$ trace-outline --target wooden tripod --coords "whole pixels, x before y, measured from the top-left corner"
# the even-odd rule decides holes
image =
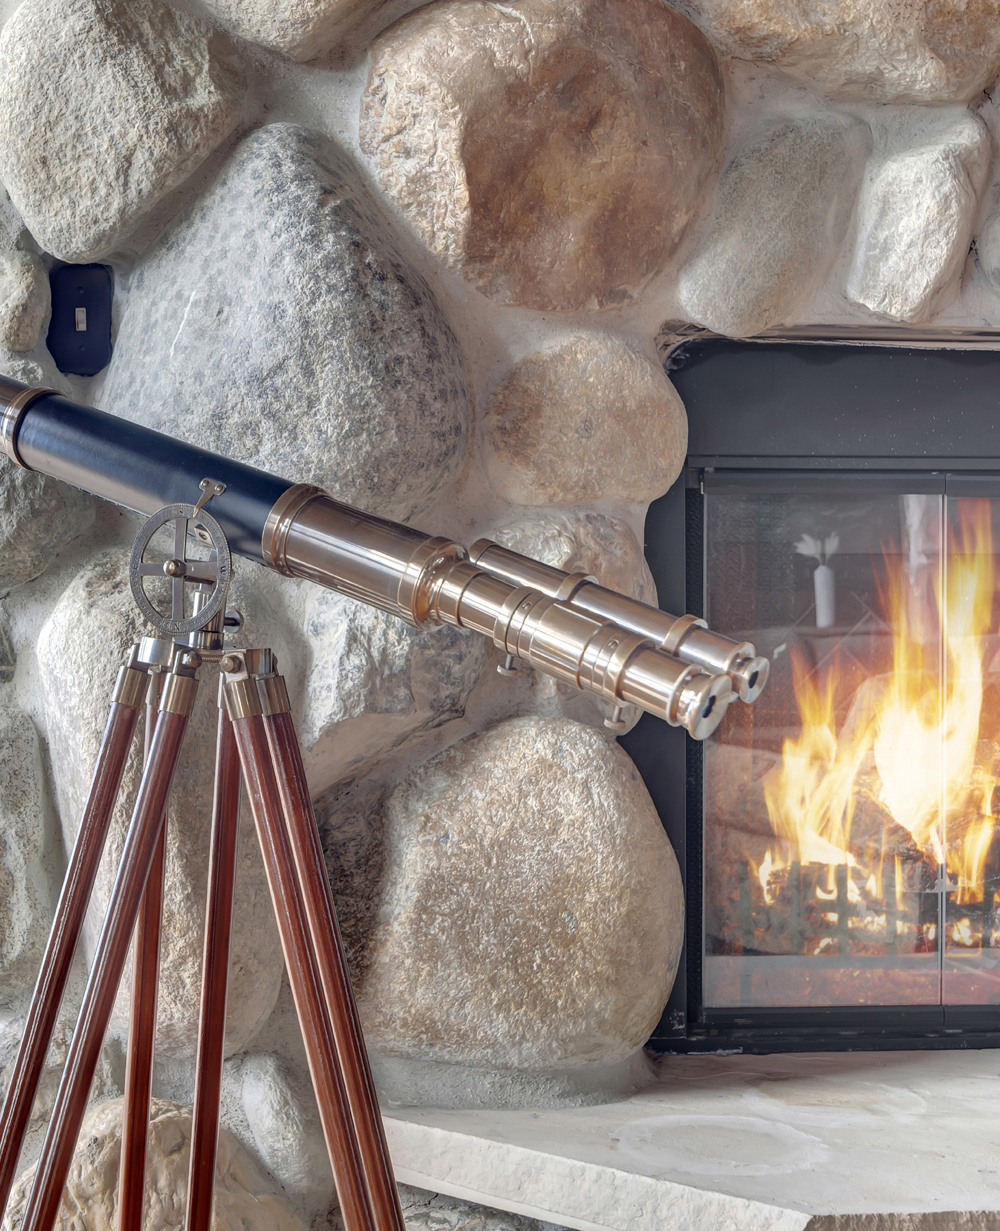
[[[210,619],[199,625],[197,611],[179,631],[194,632],[188,643],[148,638],[134,647],[119,675],[99,756],[0,1118],[0,1212],[6,1205],[62,997],[141,710],[146,707],[146,760],[125,844],[26,1209],[21,1231],[52,1231],[134,928],[136,940],[118,1200],[118,1231],[140,1231],[142,1224],[168,798],[198,687],[197,671],[209,659],[221,667],[212,833],[186,1231],[210,1231],[212,1216],[241,776],[249,796],[342,1214],[348,1231],[405,1231],[285,685],[269,649],[235,651],[222,647],[223,603],[215,601],[223,568],[224,541],[208,562],[183,559],[188,522],[219,530],[199,506],[171,506],[178,527],[171,579],[187,574],[202,595],[214,585],[211,601],[199,604]],[[184,593],[174,585],[174,628]]]

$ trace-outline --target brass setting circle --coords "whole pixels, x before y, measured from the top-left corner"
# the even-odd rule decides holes
[[[129,577],[133,598],[146,620],[159,630],[172,636],[183,635],[203,629],[224,609],[232,573],[232,560],[227,540],[219,523],[206,511],[191,504],[177,503],[161,509],[147,520],[135,540],[130,560]],[[151,603],[143,587],[143,578],[163,575],[170,579],[171,607],[169,614],[160,610]],[[170,523],[174,526],[173,556],[160,564],[146,560],[146,553],[155,534]],[[189,530],[211,545],[214,559],[193,561],[187,557],[186,543]],[[185,589],[196,587],[206,598],[194,615],[184,616]]]

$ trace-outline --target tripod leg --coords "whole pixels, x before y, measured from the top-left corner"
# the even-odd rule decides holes
[[[241,781],[239,756],[231,722],[220,695],[215,785],[199,1030],[199,1044],[191,1144],[186,1231],[210,1231],[212,1221],[221,1083],[223,1063],[233,899],[235,878]]]
[[[133,740],[148,681],[146,669],[135,665],[135,651],[128,666],[121,668],[89,793],[56,910],[0,1119],[0,1213],[6,1206],[58,1011],[103,850],[110,819]]]
[[[191,669],[178,663],[167,677],[149,760],[144,772],[108,908],[40,1156],[20,1231],[50,1231],[55,1221],[110,1014],[124,966],[149,869],[153,859],[180,750],[198,686]]]
[[[254,815],[286,965],[302,1033],[341,1210],[347,1231],[376,1231],[341,1073],[335,1059],[335,1041],[312,951],[307,924],[295,874],[254,681],[245,677],[225,684],[226,700],[238,744],[242,769]]]
[[[378,1231],[403,1231],[404,1225],[352,987],[319,836],[283,677],[270,675],[258,681],[264,723],[320,979],[332,1027],[365,1178]]]
[[[134,959],[123,1117],[122,1144],[118,1191],[118,1231],[141,1231],[145,1193],[145,1179],[153,1053],[154,1047],[161,924],[166,852],[166,824],[164,819],[143,896],[135,933]],[[145,759],[148,765],[158,713],[156,706],[163,677],[160,672],[151,676],[146,708]]]

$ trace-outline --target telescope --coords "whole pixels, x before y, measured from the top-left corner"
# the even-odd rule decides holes
[[[118,1197],[118,1231],[141,1231],[169,796],[205,662],[219,665],[219,712],[186,1231],[211,1231],[241,785],[246,787],[346,1231],[405,1231],[286,686],[270,648],[236,648],[224,638],[232,551],[282,574],[308,579],[385,611],[417,627],[443,623],[484,635],[506,656],[500,670],[513,673],[517,659],[613,704],[609,727],[623,729],[623,707],[635,705],[702,740],[715,730],[733,696],[752,703],[766,683],[768,665],[751,644],[720,637],[694,616],[675,617],[600,586],[590,574],[562,572],[483,539],[472,548],[352,509],[313,486],[285,480],[67,399],[57,392],[0,378],[0,451],[22,468],[43,473],[149,517],[131,549],[130,584],[139,608],[159,634],[133,646],[115,684],[107,726],[0,1116],[0,1214],[6,1204],[133,739],[144,708],[144,764],[112,891],[21,1224],[24,1231],[52,1231],[132,935],[136,937]],[[153,577],[168,585],[171,611],[163,613],[143,587]],[[145,551],[172,524],[172,549],[166,560],[152,562]],[[188,552],[191,536],[209,550],[206,560]]]
[[[501,673],[514,673],[517,660],[612,703],[609,727],[623,729],[622,708],[633,705],[702,740],[715,730],[733,698],[752,703],[764,687],[769,667],[750,642],[736,642],[709,630],[702,619],[689,615],[676,617],[603,587],[590,574],[567,574],[482,539],[470,551],[447,538],[429,535],[344,505],[316,487],[286,480],[73,401],[53,389],[28,387],[5,377],[0,378],[0,450],[18,466],[50,476],[136,512],[151,515],[169,505],[188,502],[211,481],[212,513],[233,552],[285,575],[307,579],[381,609],[418,628],[441,622],[486,636],[506,656]]]

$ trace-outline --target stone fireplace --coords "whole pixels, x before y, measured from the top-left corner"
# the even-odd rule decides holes
[[[856,494],[714,488],[704,430],[748,431],[741,406],[774,390],[759,373],[732,380],[705,412],[674,345],[693,332],[743,340],[781,333],[847,340],[890,329],[897,344],[1000,346],[1000,216],[994,177],[1000,13],[996,0],[836,3],[711,0],[438,0],[420,7],[409,0],[6,0],[0,6],[0,371],[329,491],[357,506],[468,542],[480,535],[646,600],[686,610],[690,534],[703,534],[710,569],[749,534],[770,495],[804,501],[773,554],[784,588],[762,576],[746,592],[832,605],[833,624],[727,607],[729,582],[707,580],[712,617],[774,633],[778,672],[757,740],[735,709],[699,770],[682,739],[651,742],[641,726],[617,744],[597,703],[527,673],[501,678],[493,652],[452,630],[420,634],[346,598],[243,568],[233,593],[251,639],[273,645],[288,679],[369,1044],[386,1104],[531,1109],[620,1097],[650,1079],[646,1040],[665,1051],[698,1033],[732,1044],[745,1009],[770,1010],[766,963],[807,959],[824,972],[850,952],[876,970],[954,959],[986,961],[986,876],[963,882],[945,850],[908,832],[888,862],[814,827],[794,841],[768,808],[761,757],[778,754],[805,696],[789,664],[821,660],[835,634],[872,679],[882,680],[894,626],[878,599],[928,540],[919,614],[934,639],[934,572],[976,528],[931,481]],[[4,466],[0,489],[0,1075],[12,1059],[121,653],[139,629],[124,568],[136,519],[57,483]],[[334,1195],[249,817],[241,845],[224,1091],[223,1223],[323,1228],[337,1219]],[[189,749],[171,812],[153,1135],[158,1199],[149,1231],[173,1225],[189,1124],[210,804],[208,716]],[[114,281],[111,363],[93,378],[59,371],[46,344],[52,271],[81,263],[105,266]],[[126,975],[100,1067],[74,1198],[100,1224],[111,1221],[129,984]],[[725,812],[757,799],[745,843],[720,837],[731,875],[724,884],[694,874],[685,810],[693,781]],[[21,1168],[31,1175],[79,990],[68,999]],[[77,974],[84,977],[128,810],[116,822]],[[935,459],[962,474],[966,466],[942,427]],[[707,531],[685,521],[689,489],[707,503]],[[417,1195],[407,1216],[422,1226],[446,1215]],[[823,838],[840,852],[816,863],[802,845]],[[499,1218],[449,1206],[451,1225]],[[865,573],[866,550],[885,537],[883,563]],[[820,541],[820,561],[794,551],[804,534]],[[724,507],[735,511],[732,535],[712,538]],[[898,438],[873,455],[895,470]],[[976,749],[972,778],[993,772]]]

